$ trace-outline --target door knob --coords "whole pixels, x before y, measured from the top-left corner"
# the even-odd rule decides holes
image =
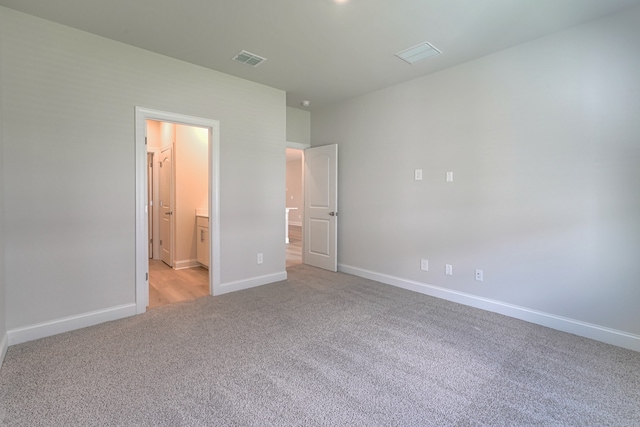
[[[332,216],[336,216],[339,214],[336,212],[329,212],[329,215]]]
[[[165,212],[165,215],[172,215],[172,212]]]

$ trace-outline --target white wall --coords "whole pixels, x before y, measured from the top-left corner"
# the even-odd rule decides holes
[[[0,367],[2,363],[7,349],[8,341],[7,337],[6,316],[5,285],[5,255],[4,220],[5,200],[4,187],[4,166],[0,172]],[[2,106],[3,96],[3,89],[0,83],[0,165],[4,165],[4,158],[3,154],[4,150],[4,126]],[[3,44],[0,39],[0,58],[3,58]],[[3,70],[0,65],[0,82],[3,78]]]
[[[140,106],[221,121],[220,164],[221,283],[234,283],[274,277],[285,273],[284,222],[283,214],[285,177],[284,162],[286,122],[285,92],[175,60],[0,7],[2,118],[4,141],[5,270],[7,327],[10,331],[58,319],[135,303],[135,193],[134,106]],[[257,252],[264,252],[264,264],[256,265]]]
[[[157,121],[153,120],[147,120],[147,146],[149,151],[154,150],[160,150],[162,147],[162,139],[161,130],[162,122]]]
[[[308,111],[290,107],[286,107],[286,137],[287,141],[303,144],[310,144],[310,112]]]
[[[302,225],[304,214],[303,176],[303,158],[301,157],[294,160],[288,161],[286,163],[286,206],[292,208],[298,208],[295,210],[291,210],[289,214],[289,223],[293,225]]]
[[[197,235],[195,209],[208,209],[208,129],[176,124],[175,157],[174,155],[176,200],[175,213],[175,252],[174,256],[175,262],[174,268],[198,266],[196,250]]]
[[[311,114],[312,146],[339,143],[339,263],[342,269],[446,296],[470,295],[553,315],[546,317],[590,329],[588,324],[623,332],[627,340],[640,349],[640,162],[640,8],[578,27],[426,77],[363,96]],[[474,281],[474,269],[484,269],[484,283]],[[414,169],[423,169],[424,181],[413,181]],[[429,259],[429,272],[420,271],[420,258]],[[454,183],[445,183],[445,172],[454,171]],[[444,275],[445,264],[453,264],[453,276]]]

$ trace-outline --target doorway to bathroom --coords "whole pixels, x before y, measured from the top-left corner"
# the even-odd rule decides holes
[[[219,156],[220,132],[219,121],[136,107],[136,311],[141,314],[149,308],[181,300],[193,299],[200,296],[214,294],[220,283],[219,190]]]
[[[148,166],[149,246],[149,309],[177,302],[192,300],[209,294],[208,196],[209,192],[208,149],[208,128],[151,120],[147,120],[147,153],[151,160]]]

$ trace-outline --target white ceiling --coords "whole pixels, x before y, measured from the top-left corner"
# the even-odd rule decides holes
[[[640,5],[640,0],[350,0],[344,3],[332,0],[25,0],[0,0],[1,5],[155,52],[287,91],[287,105],[299,108],[302,100],[311,100],[310,110],[441,70],[635,5]],[[410,66],[393,54],[427,40],[442,51],[441,55]],[[242,49],[267,58],[266,62],[255,68],[232,61],[232,57]]]

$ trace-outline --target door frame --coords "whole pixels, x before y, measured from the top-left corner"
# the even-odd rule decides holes
[[[220,258],[220,202],[219,198],[220,190],[220,121],[158,110],[135,106],[135,160],[136,178],[135,195],[136,202],[135,213],[135,292],[136,314],[144,313],[148,304],[149,290],[148,226],[147,183],[147,151],[146,138],[147,120],[153,120],[192,126],[208,128],[209,132],[208,166],[209,174],[209,243],[210,247],[209,294],[214,294],[216,290],[220,288],[221,269]]]

